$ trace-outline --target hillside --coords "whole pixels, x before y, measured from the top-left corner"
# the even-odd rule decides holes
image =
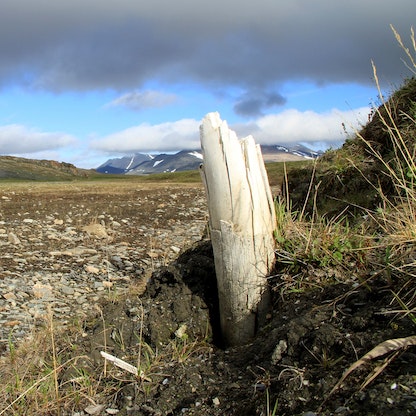
[[[304,206],[310,214],[316,208],[320,214],[347,212],[353,215],[363,209],[376,209],[383,201],[385,195],[391,200],[402,196],[406,180],[415,180],[414,162],[416,129],[415,125],[416,77],[406,80],[402,86],[391,95],[387,102],[374,109],[370,120],[356,136],[347,140],[341,149],[328,151],[313,165],[306,166],[290,175],[287,187],[294,208],[300,209]],[[318,189],[317,199],[310,192],[308,197],[308,191]],[[397,186],[397,179],[404,183]]]
[[[90,170],[80,169],[69,163],[62,162],[58,162],[51,160],[43,160],[29,159],[10,156],[0,156],[0,179],[13,179],[43,181],[52,181],[69,180],[89,177],[96,174]]]

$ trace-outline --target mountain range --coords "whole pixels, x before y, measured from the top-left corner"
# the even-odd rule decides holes
[[[113,158],[108,160],[97,168],[96,171],[102,173],[115,174],[142,175],[158,173],[193,170],[198,169],[203,160],[202,154],[200,150],[182,150],[173,154],[162,153],[155,155],[140,153],[136,153],[132,155],[119,158]],[[279,145],[260,145],[265,163],[272,162],[301,160],[306,159],[312,159],[318,157],[323,152],[316,152],[302,145],[297,145],[292,147],[288,147]]]

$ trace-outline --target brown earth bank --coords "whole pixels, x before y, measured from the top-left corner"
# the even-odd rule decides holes
[[[1,392],[0,414],[87,415],[308,415],[410,415],[416,413],[416,364],[414,347],[392,351],[360,366],[331,394],[346,369],[374,347],[386,340],[406,337],[414,333],[414,320],[406,314],[397,315],[392,290],[395,286],[394,277],[365,275],[331,267],[322,268],[306,263],[302,265],[302,278],[307,284],[301,287],[293,283],[297,277],[283,274],[277,265],[275,275],[268,278],[273,292],[273,305],[266,324],[249,344],[231,349],[223,345],[219,329],[215,274],[210,241],[203,238],[206,220],[205,198],[201,185],[163,185],[116,181],[103,183],[27,184],[0,185],[0,315],[2,324],[1,379],[17,378],[22,366],[35,373],[54,357],[56,373],[56,403],[35,403],[28,391],[19,402],[18,388]],[[102,350],[138,368],[135,376],[103,359]],[[35,379],[30,392],[43,385]],[[367,377],[373,378],[367,387],[360,387]],[[15,350],[18,346],[27,353],[19,356]],[[412,293],[401,293],[404,299]]]

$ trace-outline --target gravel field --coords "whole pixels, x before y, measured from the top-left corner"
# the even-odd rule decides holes
[[[0,351],[8,346],[10,335],[14,341],[26,336],[37,322],[42,322],[48,308],[52,308],[55,318],[63,322],[87,314],[103,295],[123,293],[139,279],[147,279],[151,272],[176,257],[182,248],[200,239],[205,226],[207,216],[204,193],[201,186],[147,184],[139,184],[133,181],[116,182],[108,181],[100,183],[83,182],[53,183],[14,183],[0,184]]]

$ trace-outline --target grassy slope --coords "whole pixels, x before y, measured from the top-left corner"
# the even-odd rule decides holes
[[[307,166],[294,172],[289,176],[288,185],[291,200],[294,208],[300,209],[304,204],[310,188],[312,191],[306,204],[307,211],[311,213],[316,209],[320,215],[335,215],[345,209],[353,215],[363,209],[374,209],[382,203],[385,195],[391,199],[398,197],[400,192],[397,188],[397,179],[405,181],[404,175],[413,178],[411,158],[415,151],[416,83],[416,78],[407,79],[401,88],[394,92],[387,102],[374,109],[371,120],[356,136],[346,141],[341,149],[326,152],[317,162],[315,166]]]

